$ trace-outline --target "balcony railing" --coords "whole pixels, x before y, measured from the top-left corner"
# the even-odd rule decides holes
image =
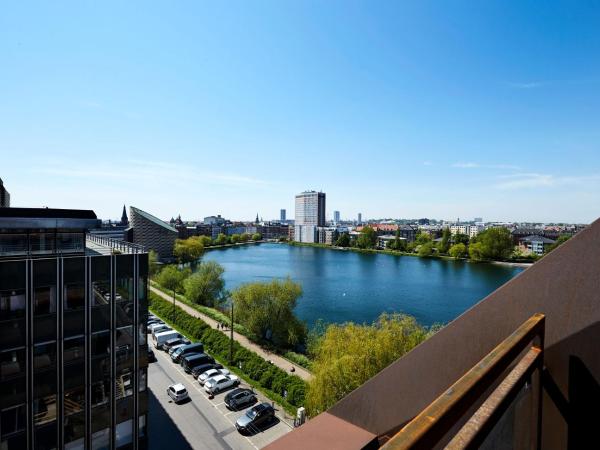
[[[540,448],[541,428],[541,407],[542,389],[541,376],[543,368],[543,358],[545,319],[544,314],[535,314],[524,323],[418,415],[404,426],[383,448],[387,450],[430,449],[439,446],[444,437],[478,404],[489,389],[497,386],[446,445],[447,449],[466,449],[479,448],[499,420],[508,409],[523,387],[529,383],[534,372],[538,371],[536,387],[537,393],[537,413],[535,417],[535,448]],[[509,373],[504,375],[511,366]]]
[[[86,240],[105,247],[112,249],[114,253],[146,253],[147,249],[143,246],[138,244],[127,242],[128,241],[119,240],[93,234],[86,234]]]

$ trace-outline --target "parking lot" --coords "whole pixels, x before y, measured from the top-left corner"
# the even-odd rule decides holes
[[[157,361],[150,364],[148,371],[148,386],[160,406],[156,411],[151,410],[150,414],[164,415],[163,419],[157,417],[151,418],[150,424],[155,426],[161,420],[171,422],[166,425],[177,428],[171,434],[171,438],[185,440],[191,449],[259,449],[292,430],[291,426],[283,419],[283,412],[276,407],[277,419],[269,426],[250,436],[240,435],[235,426],[235,422],[246,410],[230,412],[222,401],[228,391],[217,394],[211,401],[208,395],[193,377],[185,373],[179,364],[175,364],[165,352],[154,349]],[[182,383],[189,391],[190,401],[176,405],[167,394],[167,387],[175,383]],[[149,432],[149,443],[151,448],[168,448],[170,437],[150,427]],[[263,395],[257,392],[258,402],[267,401]],[[249,387],[242,382],[241,387]],[[175,436],[177,431],[181,436]]]

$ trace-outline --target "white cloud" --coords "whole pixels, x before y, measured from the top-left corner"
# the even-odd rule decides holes
[[[91,180],[105,180],[129,182],[146,182],[150,183],[165,182],[178,185],[193,183],[237,187],[258,187],[268,185],[267,181],[230,172],[221,172],[209,171],[192,166],[167,162],[130,160],[122,163],[115,163],[91,162],[84,166],[70,166],[66,164],[46,164],[33,168],[34,172],[41,175],[55,176],[63,178],[73,178]]]
[[[478,168],[483,169],[487,169],[510,170],[521,170],[521,166],[506,164],[483,164],[472,162],[458,162],[451,165],[451,167],[457,168],[470,169],[474,169]]]
[[[517,89],[533,89],[541,87],[549,83],[546,82],[534,81],[531,82],[511,82],[507,83],[509,87]]]
[[[580,186],[600,182],[600,174],[580,176],[556,176],[551,174],[531,173],[519,173],[517,174],[507,175],[499,177],[502,181],[494,185],[495,188],[505,190],[533,189],[538,188],[548,188],[562,186]]]

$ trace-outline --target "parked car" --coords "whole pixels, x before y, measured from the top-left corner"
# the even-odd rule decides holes
[[[199,378],[197,377],[208,370],[215,369],[221,369],[224,367],[220,364],[216,363],[205,363],[207,364],[202,364],[194,368],[191,373],[194,378]]]
[[[227,408],[233,410],[240,410],[244,408],[257,402],[257,398],[254,392],[249,389],[241,388],[236,388],[228,393],[225,397],[224,402]]]
[[[169,348],[168,353],[170,357],[177,349],[178,349],[188,344],[177,344],[179,345],[175,345]]]
[[[155,324],[151,326],[151,332],[150,332],[152,336],[153,337],[158,333],[166,331],[170,331],[173,329],[167,325],[163,323],[164,324]]]
[[[160,349],[164,343],[171,339],[179,338],[179,339],[183,337],[181,334],[174,330],[166,330],[158,333],[154,333],[152,338],[155,348]]]
[[[157,320],[149,320],[147,323],[147,333],[151,333],[153,326],[158,325],[164,325],[164,322],[161,320],[155,319]]]
[[[202,353],[197,354],[193,354],[184,356],[181,361],[181,365],[186,373],[191,373],[194,367],[196,367],[202,364],[213,363],[215,362],[213,358],[209,355]]]
[[[273,407],[268,403],[262,403],[247,410],[245,414],[238,418],[235,424],[238,431],[241,433],[253,432],[257,430],[262,426],[273,421],[275,416]]]
[[[181,349],[176,351],[171,354],[171,358],[173,362],[180,362],[183,356],[194,353],[203,353],[204,349],[203,345],[200,343],[192,343],[194,344],[189,344],[185,346],[181,347]]]
[[[162,348],[162,350],[168,351],[174,346],[182,344],[186,345],[191,343],[192,342],[183,337],[175,337],[177,338],[170,339],[163,343]]]
[[[240,381],[238,377],[234,375],[231,374],[227,375],[217,375],[213,377],[206,380],[204,384],[204,388],[207,393],[214,395],[218,393],[228,389],[239,385]]]
[[[153,351],[149,346],[148,349],[148,362],[154,362],[156,361],[156,357]]]
[[[220,375],[229,375],[229,370],[225,369],[210,369],[200,374],[197,378],[200,384],[204,385],[205,381],[215,376]]]
[[[167,388],[167,394],[172,398],[175,403],[178,403],[189,398],[188,392],[184,385],[180,383],[175,384],[171,385]]]

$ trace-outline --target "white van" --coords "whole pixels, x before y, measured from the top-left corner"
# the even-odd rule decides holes
[[[168,331],[164,331],[153,335],[153,340],[155,348],[159,349],[162,348],[162,344],[171,339],[178,338],[182,338],[183,336],[175,330],[170,330]]]

